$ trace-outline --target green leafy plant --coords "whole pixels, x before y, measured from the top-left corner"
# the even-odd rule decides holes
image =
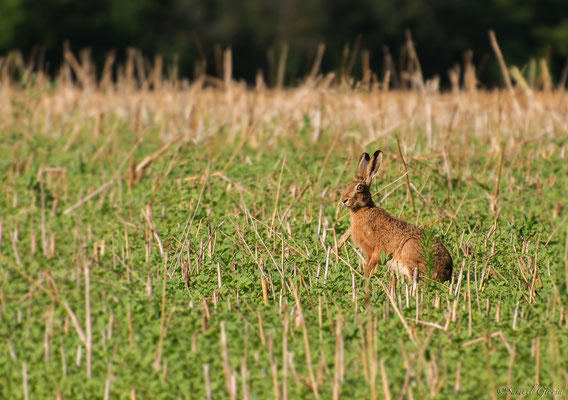
[[[386,266],[387,263],[393,258],[393,254],[392,253],[386,254],[385,251],[381,251],[380,260],[380,265],[382,266]]]
[[[421,242],[421,247],[422,255],[426,264],[428,272],[430,273],[433,271],[435,259],[435,251],[434,247],[435,243],[435,233],[430,229],[423,229],[423,236]]]

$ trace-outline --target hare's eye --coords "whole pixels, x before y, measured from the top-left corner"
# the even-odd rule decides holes
[[[358,184],[356,187],[356,189],[358,192],[362,192],[363,190],[363,186],[362,184]]]

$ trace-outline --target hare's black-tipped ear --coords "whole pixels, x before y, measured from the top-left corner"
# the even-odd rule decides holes
[[[382,156],[383,154],[381,150],[377,150],[373,155],[370,160],[367,166],[365,176],[365,182],[367,186],[370,186],[371,182],[378,172],[382,162]]]
[[[367,175],[367,169],[370,159],[370,157],[368,153],[363,153],[360,157],[357,170],[357,179],[361,180],[365,180]]]

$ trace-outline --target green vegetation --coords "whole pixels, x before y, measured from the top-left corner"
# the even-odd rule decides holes
[[[435,240],[435,233],[429,229],[423,230],[424,234],[421,244],[422,251],[422,255],[426,264],[428,271],[433,271],[435,258],[434,248]]]
[[[0,398],[187,398],[204,399],[210,389],[214,398],[333,398],[456,398],[505,398],[500,388],[530,389],[536,383],[567,392],[568,340],[566,188],[568,184],[566,122],[555,117],[564,103],[553,93],[516,94],[524,112],[516,118],[510,92],[435,94],[346,91],[302,87],[285,91],[246,90],[232,83],[225,90],[165,84],[158,90],[80,88],[64,82],[49,85],[39,76],[35,84],[23,89],[3,82],[0,117]],[[360,274],[362,261],[350,241],[337,245],[350,224],[338,197],[355,172],[355,161],[362,150],[383,149],[386,159],[373,188],[385,209],[432,232],[442,240],[454,258],[454,279],[448,283],[400,281],[383,268],[367,282]],[[409,172],[415,208],[411,207],[395,136],[399,136]],[[547,121],[556,121],[553,129],[543,134]]]

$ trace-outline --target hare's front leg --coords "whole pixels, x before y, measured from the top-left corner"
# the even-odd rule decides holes
[[[380,252],[374,251],[376,252],[372,252],[368,258],[367,263],[364,269],[364,275],[368,277],[369,276],[373,273],[376,265],[380,260]]]

